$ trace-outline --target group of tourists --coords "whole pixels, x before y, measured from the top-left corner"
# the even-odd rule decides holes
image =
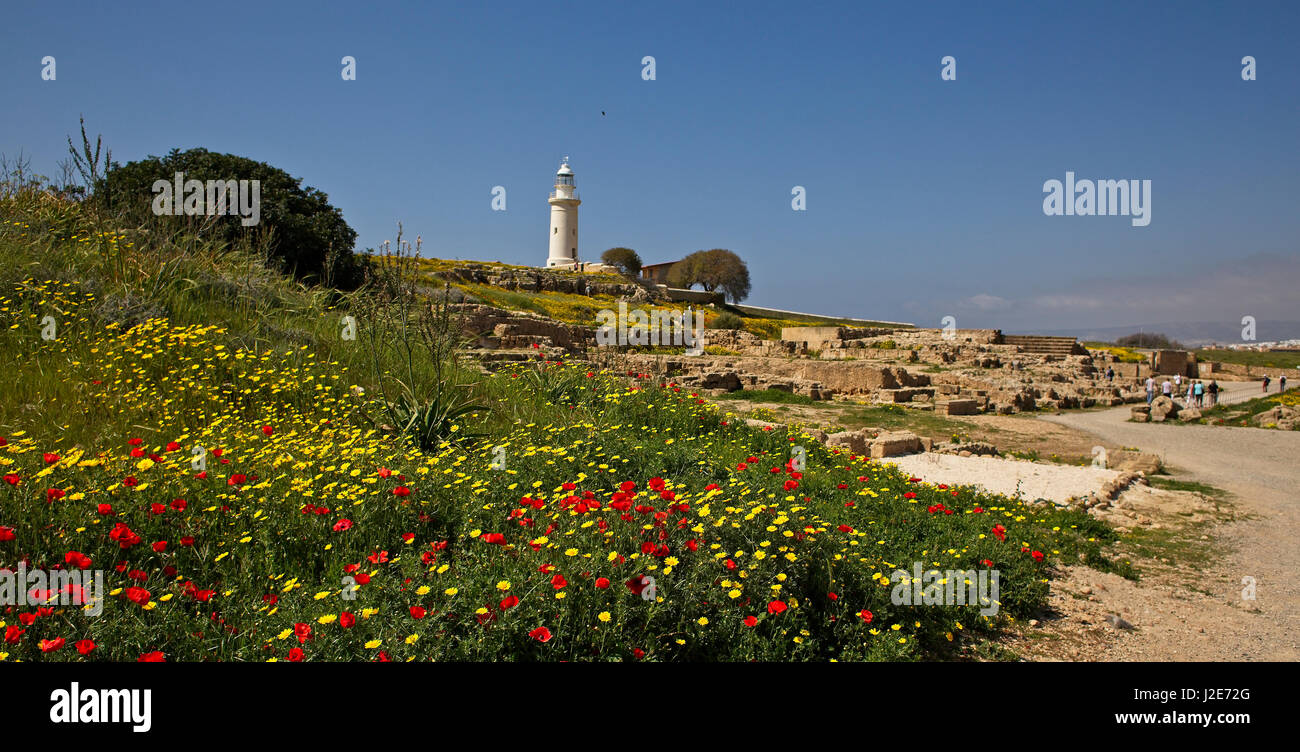
[[[1186,379],[1186,392],[1183,391],[1183,379],[1181,374],[1174,374],[1172,380],[1166,376],[1164,380],[1159,386],[1162,395],[1172,400],[1179,396],[1183,397],[1187,406],[1206,407],[1208,397],[1208,405],[1212,407],[1217,404],[1220,388],[1215,379],[1206,384],[1199,379]],[[1147,402],[1150,405],[1154,401],[1157,383],[1154,376],[1149,376],[1145,381]]]

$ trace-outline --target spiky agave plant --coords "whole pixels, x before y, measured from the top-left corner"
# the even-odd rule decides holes
[[[394,380],[402,388],[396,398],[383,402],[385,413],[397,431],[423,450],[432,450],[449,440],[461,441],[484,437],[485,433],[461,431],[458,421],[475,413],[485,411],[486,407],[472,399],[466,391],[466,385],[439,385],[432,389],[428,397],[422,399],[414,389],[400,380]]]
[[[458,420],[490,409],[472,398],[470,384],[456,384],[456,354],[464,338],[450,311],[447,289],[430,301],[421,293],[415,260],[421,252],[419,239],[414,247],[402,240],[402,229],[399,223],[395,254],[383,254],[372,267],[364,294],[356,299],[362,327],[368,341],[373,376],[380,395],[374,402],[394,430],[427,451],[447,440],[461,441],[487,435],[460,430]],[[388,367],[396,366],[403,376],[393,375]]]

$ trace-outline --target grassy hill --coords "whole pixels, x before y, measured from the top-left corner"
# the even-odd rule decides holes
[[[1289,351],[1267,352],[1219,349],[1200,349],[1194,351],[1199,361],[1210,361],[1251,366],[1277,368],[1295,368],[1300,367],[1300,352]]]
[[[593,327],[597,325],[596,313],[602,309],[617,310],[618,298],[612,295],[583,295],[552,291],[510,290],[489,285],[461,281],[448,274],[452,269],[467,267],[488,269],[493,268],[538,273],[536,268],[499,263],[470,262],[431,258],[422,258],[415,261],[415,271],[429,285],[450,284],[475,300],[498,307],[542,314],[566,323]],[[776,316],[755,314],[740,307],[724,304],[705,306],[706,322],[725,312],[737,316],[742,320],[745,330],[766,339],[778,339],[782,327],[815,326],[861,327],[884,323],[800,314]],[[546,269],[544,274],[570,278],[582,277],[595,283],[626,284],[630,281],[621,275],[605,273],[591,274]],[[653,307],[683,312],[689,305],[683,302],[656,301]],[[701,306],[695,305],[692,310],[700,310]]]
[[[1105,553],[1115,534],[1087,515],[918,482],[891,468],[830,450],[800,432],[760,431],[678,387],[588,370],[577,364],[527,364],[488,377],[459,367],[446,311],[412,295],[412,265],[378,263],[366,288],[353,294],[301,285],[267,270],[256,247],[213,244],[186,222],[132,228],[40,190],[7,188],[0,196],[0,569],[103,572],[106,593],[98,604],[20,605],[0,611],[0,660],[756,660],[925,659],[966,654],[1010,622],[1040,610],[1059,561],[1124,570]],[[996,567],[1001,576],[1000,611],[984,617],[976,606],[898,605],[891,598],[891,575],[915,562],[945,570]],[[540,295],[529,298],[538,306],[573,304]]]

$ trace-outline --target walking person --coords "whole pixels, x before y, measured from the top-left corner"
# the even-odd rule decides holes
[[[1286,386],[1287,378],[1285,374],[1284,374],[1279,377],[1279,392],[1286,392]]]
[[[1193,405],[1194,384],[1190,381],[1189,381],[1185,397],[1185,407],[1192,407]]]
[[[1194,385],[1194,397],[1196,405],[1199,409],[1204,406],[1204,385],[1201,381],[1197,380]]]
[[[1173,386],[1167,377],[1162,384],[1162,395],[1166,398],[1172,399],[1173,391]]]
[[[1263,390],[1264,393],[1267,393],[1271,380],[1269,376],[1265,375],[1262,382]]]
[[[1148,406],[1153,402],[1155,393],[1155,379],[1149,375],[1145,383],[1146,391],[1146,399]]]
[[[1106,373],[1106,378],[1108,382],[1113,384],[1114,376],[1114,371],[1113,367],[1108,366]]]
[[[1217,380],[1212,380],[1207,389],[1210,395],[1210,401],[1211,407],[1217,406],[1217,401],[1219,389],[1219,385],[1217,384]]]

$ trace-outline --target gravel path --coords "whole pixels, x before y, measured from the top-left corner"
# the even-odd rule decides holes
[[[1300,432],[1238,427],[1128,422],[1129,406],[1110,410],[1045,416],[1040,419],[1080,429],[1113,443],[1159,454],[1176,475],[1232,492],[1238,509],[1251,517],[1218,530],[1217,538],[1230,552],[1205,572],[1204,587],[1212,593],[1213,605],[1241,604],[1242,577],[1256,579],[1259,599],[1242,613],[1220,613],[1189,632],[1213,630],[1214,639],[1188,639],[1171,652],[1175,660],[1300,660],[1300,494]],[[1175,607],[1150,613],[1156,628],[1138,631],[1131,642],[1134,656],[1157,661],[1171,655],[1168,644],[1155,644],[1158,635],[1176,634],[1177,623],[1198,620],[1197,612]],[[1258,382],[1227,383],[1227,401],[1234,402],[1262,395]]]
[[[892,458],[886,462],[895,463],[902,470],[931,483],[941,484],[978,486],[989,492],[1030,500],[1047,499],[1062,504],[1070,497],[1098,491],[1102,485],[1120,475],[1119,471],[1090,467],[1036,463],[1032,462],[980,456],[965,457],[947,454],[925,453]]]

